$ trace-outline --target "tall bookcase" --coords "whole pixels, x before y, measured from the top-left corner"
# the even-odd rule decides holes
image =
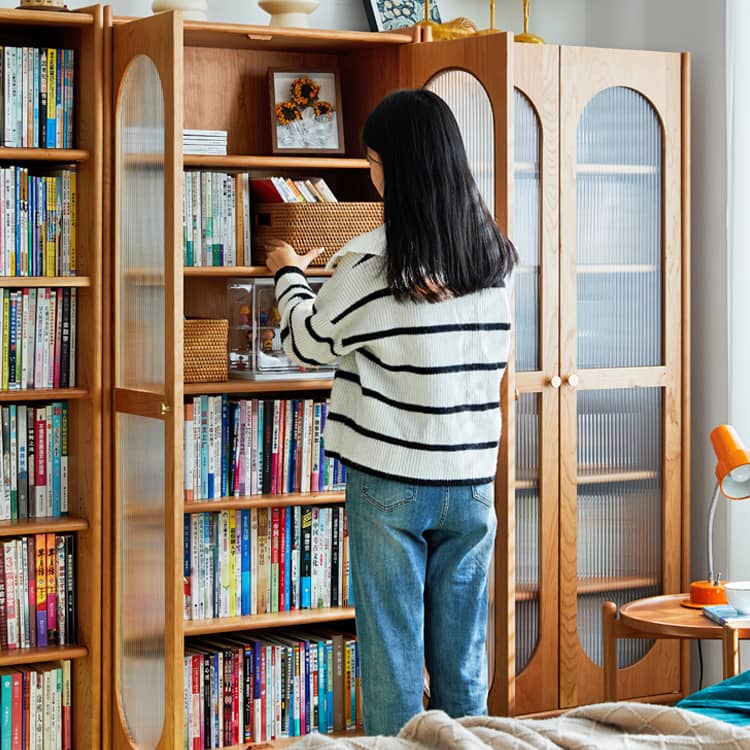
[[[67,388],[0,391],[0,404],[38,406],[55,401],[67,401],[69,416],[69,513],[63,516],[0,522],[0,540],[43,533],[72,533],[75,538],[77,641],[75,645],[0,651],[0,666],[22,667],[65,659],[72,659],[72,747],[93,749],[101,747],[101,587],[102,583],[101,512],[102,482],[101,293],[103,104],[103,6],[93,6],[68,13],[14,10],[0,10],[0,46],[74,49],[74,97],[71,148],[0,147],[0,164],[5,167],[19,165],[34,173],[75,165],[77,180],[77,267],[75,276],[5,276],[0,279],[2,289],[33,288],[75,288],[77,297],[77,332],[76,382]]]
[[[505,34],[437,45],[416,44],[410,35],[290,29],[185,22],[175,13],[135,21],[113,19],[112,72],[114,153],[113,256],[113,465],[117,474],[113,479],[112,649],[111,746],[132,748],[133,742],[170,749],[183,746],[182,660],[186,636],[326,623],[352,629],[353,609],[334,608],[189,622],[183,622],[183,517],[185,512],[296,504],[342,503],[343,493],[265,496],[183,504],[183,403],[194,394],[276,395],[326,395],[330,380],[263,382],[236,381],[191,385],[183,384],[183,317],[227,318],[227,285],[230,279],[269,276],[266,267],[183,268],[182,227],[182,173],[184,168],[249,171],[252,175],[323,176],[341,200],[373,200],[374,195],[360,141],[360,129],[368,112],[390,90],[424,85],[443,68],[470,70],[485,84],[491,113],[490,142],[500,141],[485,169],[502,176],[498,190],[493,183],[493,208],[504,225],[508,216],[508,118],[511,87],[504,62],[509,56],[509,37]],[[268,68],[304,70],[336,69],[340,77],[345,149],[343,156],[283,156],[272,154]],[[227,129],[229,156],[190,156],[182,153],[182,128]]]

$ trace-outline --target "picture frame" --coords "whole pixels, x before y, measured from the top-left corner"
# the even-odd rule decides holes
[[[425,0],[363,0],[371,31],[390,31],[409,27],[425,19]],[[437,0],[430,0],[430,20],[440,24],[441,20]]]
[[[311,70],[283,68],[269,68],[268,73],[269,83],[272,147],[273,154],[341,154],[345,152],[341,104],[340,81],[336,70],[328,68],[316,68]]]

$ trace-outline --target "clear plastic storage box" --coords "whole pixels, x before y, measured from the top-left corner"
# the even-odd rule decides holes
[[[282,349],[280,317],[275,298],[274,281],[267,278],[255,278],[233,281],[228,286],[229,330],[229,377],[266,380],[333,377],[334,365],[325,368],[301,367],[288,358]],[[322,284],[323,280],[308,280],[315,292]]]

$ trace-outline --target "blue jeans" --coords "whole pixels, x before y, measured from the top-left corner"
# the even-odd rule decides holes
[[[496,521],[492,483],[472,486],[426,486],[385,479],[347,468],[346,506],[361,675],[365,734],[395,735],[412,716],[423,710],[423,669],[426,664],[430,677],[430,709],[439,709],[454,717],[487,714],[487,669],[486,644],[489,569],[495,537]]]

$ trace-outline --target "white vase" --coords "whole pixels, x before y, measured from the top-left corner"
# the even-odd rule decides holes
[[[308,15],[312,13],[319,5],[319,0],[259,0],[258,4],[260,8],[271,15],[268,26],[299,27],[308,27]]]
[[[153,13],[155,13],[172,10],[179,10],[183,12],[183,16],[185,20],[201,21],[207,21],[207,0],[153,0],[151,7]]]

